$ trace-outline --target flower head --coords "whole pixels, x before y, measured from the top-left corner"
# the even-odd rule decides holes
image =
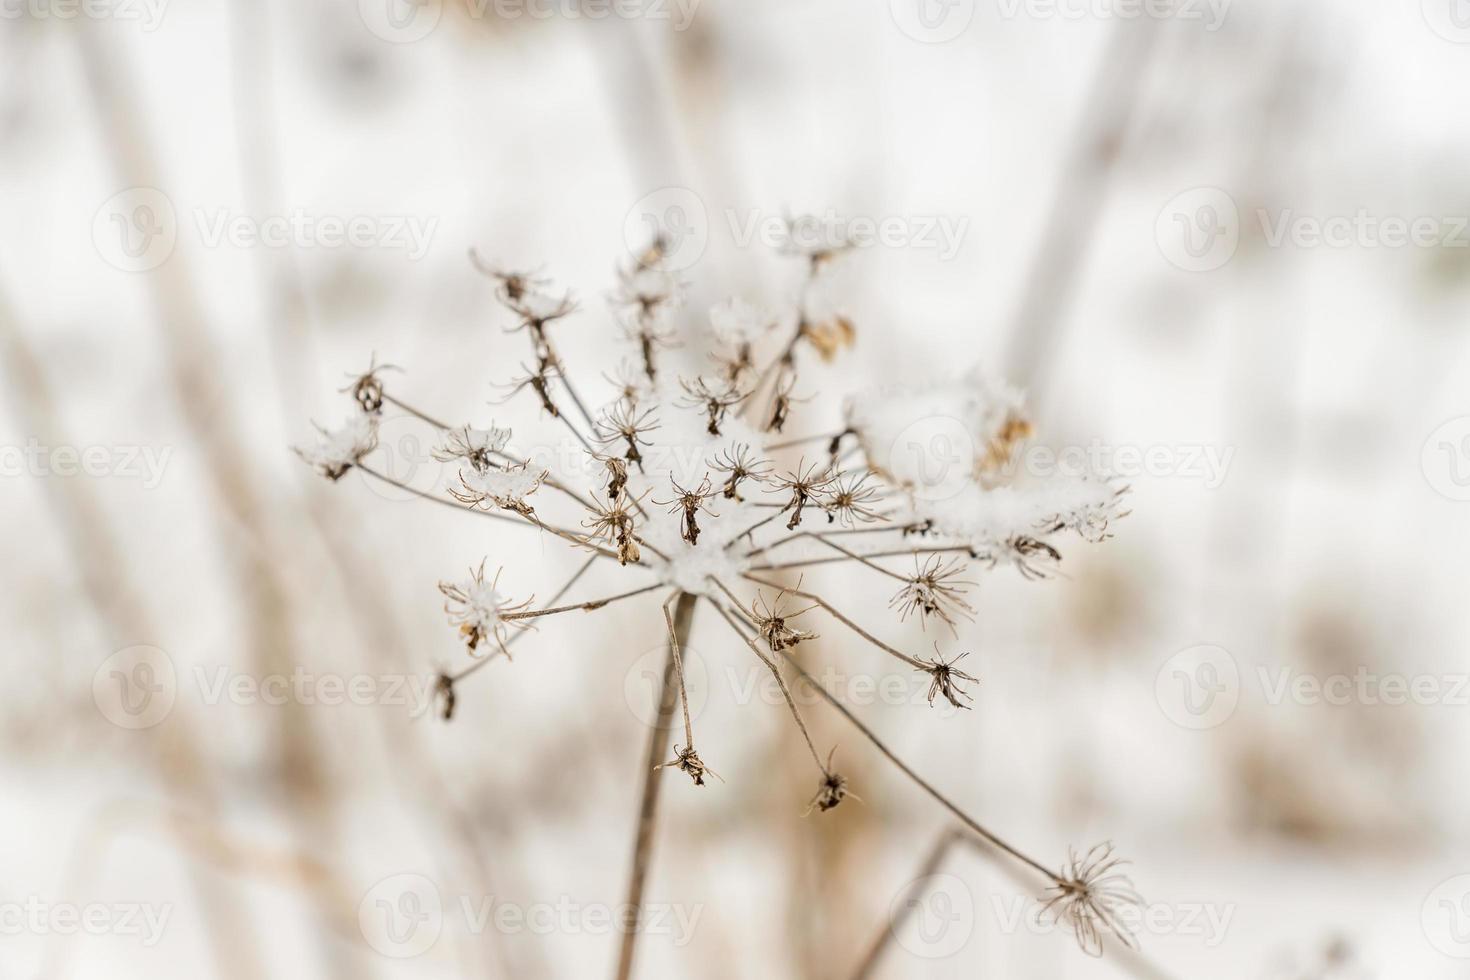
[[[789,621],[813,609],[814,605],[795,611],[785,609],[785,592],[777,594],[774,605],[767,603],[763,593],[758,593],[752,605],[751,612],[758,633],[773,653],[793,648],[801,642],[817,638],[817,633],[791,628]]]
[[[547,474],[545,470],[532,470],[527,463],[505,468],[492,467],[482,470],[472,468],[460,471],[461,488],[451,488],[450,493],[462,502],[488,510],[496,507],[529,516],[535,513],[527,500],[541,485]]]
[[[915,556],[915,572],[890,602],[890,608],[899,608],[901,621],[906,621],[909,615],[917,611],[921,617],[921,624],[926,624],[930,616],[936,617],[955,632],[955,615],[973,619],[975,609],[963,598],[969,588],[977,583],[960,578],[967,568],[961,560],[953,558],[946,561],[937,555],[931,555],[921,567]]]
[[[688,774],[696,786],[705,786],[705,775],[710,775],[719,778],[717,774],[706,766],[692,746],[682,748],[675,745],[675,759],[655,767],[660,769],[667,768],[675,768]]]
[[[502,451],[511,437],[511,430],[492,427],[488,429],[478,429],[468,425],[449,430],[445,435],[443,444],[432,452],[432,458],[441,462],[449,462],[459,459],[466,461],[477,471],[483,472],[495,465],[491,457]]]
[[[932,706],[936,696],[941,695],[952,705],[957,708],[968,708],[969,706],[960,702],[960,696],[972,701],[974,699],[958,685],[965,681],[978,683],[978,678],[958,669],[955,665],[968,656],[968,652],[960,654],[951,660],[945,662],[938,653],[937,646],[934,658],[927,661],[919,660],[923,666],[917,669],[930,674],[931,682],[927,697],[928,703]]]
[[[1091,956],[1102,956],[1102,935],[1109,931],[1128,948],[1136,948],[1136,940],[1130,929],[1118,916],[1121,907],[1142,905],[1141,898],[1134,890],[1130,879],[1116,870],[1129,862],[1114,858],[1112,842],[1105,842],[1094,847],[1081,858],[1073,851],[1053,886],[1047,891],[1042,911],[1071,926],[1083,950]]]
[[[457,627],[471,653],[479,655],[487,642],[493,641],[502,653],[509,657],[506,639],[508,628],[528,629],[523,623],[505,617],[527,608],[534,599],[530,598],[520,603],[514,603],[497,590],[499,571],[490,582],[485,582],[485,564],[483,560],[478,569],[471,569],[469,577],[456,583],[440,581],[439,590],[446,598],[444,609],[451,625]]]
[[[294,452],[328,479],[335,482],[366,455],[374,450],[378,443],[378,418],[375,414],[361,413],[349,417],[339,429],[331,430],[318,426],[319,438],[317,445],[308,447],[296,447]]]
[[[377,365],[375,355],[370,360],[369,369],[364,373],[354,377],[349,385],[341,390],[345,392],[350,391],[362,410],[367,413],[376,413],[381,410],[383,403],[384,384],[378,376],[379,372],[387,370],[400,370],[394,365]]]

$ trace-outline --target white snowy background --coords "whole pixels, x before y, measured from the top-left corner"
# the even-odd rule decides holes
[[[0,977],[592,977],[612,974],[617,938],[560,912],[549,929],[479,926],[464,908],[603,909],[622,901],[661,620],[653,598],[553,620],[463,687],[453,723],[413,717],[414,704],[264,703],[217,687],[284,676],[421,677],[463,658],[434,585],[489,556],[515,594],[548,596],[579,562],[559,541],[382,492],[354,472],[330,486],[288,451],[352,408],[337,390],[377,352],[392,390],[434,414],[550,434],[529,398],[489,406],[525,354],[465,251],[541,268],[584,301],[559,334],[571,370],[594,386],[620,355],[605,295],[652,212],[691,231],[689,318],[732,293],[779,309],[795,295],[800,268],[741,229],[804,211],[893,220],[904,235],[849,257],[847,298],[858,346],[803,379],[823,397],[798,411],[791,433],[832,431],[843,395],[886,382],[920,385],[982,365],[1026,389],[1039,444],[1162,453],[1163,466],[1132,476],[1131,513],[1108,543],[1070,546],[1060,578],[1032,583],[1005,569],[983,574],[961,641],[980,680],[972,712],[930,709],[914,676],[902,704],[853,702],[892,746],[987,824],[1046,861],[1111,838],[1160,920],[1140,940],[1167,976],[1197,979],[1460,978],[1470,946],[1464,745],[1470,733],[1465,582],[1470,581],[1469,190],[1470,17],[1459,0],[1245,0],[1142,17],[1130,2],[752,0],[644,5],[642,17],[533,16],[519,5],[432,2],[393,28],[374,0],[175,0],[162,6],[2,0],[0,37],[0,424],[6,682],[0,690]],[[639,976],[847,978],[947,823],[944,813],[819,704],[806,709],[863,801],[803,818],[814,774],[782,708],[755,690],[747,657],[703,611],[692,643],[705,670],[700,751],[725,779],[701,790],[671,773],[649,894],[696,925],[643,939]],[[1014,881],[961,849],[925,909],[943,929],[889,946],[879,977],[1128,977],[1119,958],[1087,959],[1067,935],[1029,926]],[[361,926],[376,883],[403,873],[428,878],[446,908],[432,949],[400,960],[376,953]],[[109,657],[140,644],[167,652],[177,699],[161,724],[133,732],[103,712]],[[213,231],[282,214],[425,230],[422,242],[251,244]],[[887,613],[888,585],[858,568],[808,574],[892,640],[927,650],[929,637]],[[1178,723],[1202,645],[1225,650],[1236,710],[1205,729]],[[145,202],[177,238],[155,269],[134,272],[118,243]],[[382,441],[417,487],[440,480],[423,425],[390,418]],[[807,662],[881,679],[889,664],[822,623]],[[1342,704],[1275,694],[1281,677],[1354,680]],[[36,909],[102,908],[96,935],[34,920]],[[169,915],[156,945],[117,918],[136,905]],[[59,447],[102,448],[103,472],[70,474]],[[1184,246],[1214,215],[1226,223],[1218,250],[1200,258]],[[1393,246],[1391,224],[1421,220],[1435,242]],[[1395,677],[1429,696],[1386,704]],[[1335,245],[1312,239],[1313,223],[1349,228]]]

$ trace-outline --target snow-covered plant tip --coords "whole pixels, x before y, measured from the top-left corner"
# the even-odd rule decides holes
[[[514,589],[514,576],[482,565],[438,587],[468,663],[437,676],[438,711],[447,721],[461,704],[464,679],[509,651],[537,619],[654,595],[663,600],[654,620],[668,636],[670,675],[683,701],[681,651],[697,604],[774,675],[819,775],[810,810],[829,812],[855,793],[813,742],[787,684],[788,673],[802,679],[973,833],[1045,878],[1047,909],[1074,928],[1085,949],[1098,954],[1103,931],[1133,944],[1119,906],[1136,901],[1105,846],[1055,872],[1001,840],[914,773],[804,668],[799,657],[822,621],[853,642],[867,643],[922,677],[929,700],[968,709],[981,666],[968,650],[942,648],[973,615],[979,573],[1007,566],[1029,579],[1046,579],[1058,568],[1068,539],[1101,542],[1123,515],[1123,488],[1100,473],[1024,482],[1015,465],[1033,430],[1020,393],[980,371],[930,384],[857,392],[839,405],[814,405],[816,388],[805,385],[811,360],[831,361],[855,341],[855,326],[832,296],[830,272],[846,248],[802,252],[801,287],[791,310],[771,313],[734,298],[697,317],[683,308],[681,282],[665,269],[663,241],[618,269],[610,310],[629,347],[620,370],[595,378],[601,400],[572,378],[561,341],[579,304],[535,273],[490,265],[471,253],[474,268],[492,280],[508,333],[522,335],[529,349],[515,376],[503,379],[501,402],[519,397],[565,431],[569,451],[538,462],[516,454],[511,430],[424,412],[387,389],[384,367],[374,363],[348,386],[359,413],[300,456],[332,481],[352,468],[436,502],[553,535],[588,556],[571,580],[544,604]],[[441,493],[413,489],[373,465],[376,430],[386,403],[439,429],[435,458],[458,467],[455,485]],[[917,621],[930,636],[922,655],[881,639],[868,609],[844,611],[809,582],[835,563],[892,580],[892,622]],[[683,705],[683,740],[661,768],[679,769],[701,787],[717,776],[698,752],[687,705]],[[625,589],[585,601],[561,602],[592,567],[600,564],[631,580]],[[806,412],[842,420],[836,431],[793,437],[787,430]],[[680,374],[702,349],[710,352],[703,371]],[[499,350],[494,363],[518,363]]]

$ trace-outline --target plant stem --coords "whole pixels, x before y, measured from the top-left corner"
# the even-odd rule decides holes
[[[659,794],[663,780],[657,768],[669,750],[674,711],[679,700],[674,648],[671,644],[663,673],[657,719],[649,734],[643,768],[643,785],[633,852],[633,862],[626,899],[626,907],[631,909],[631,920],[623,923],[624,930],[616,974],[617,980],[630,980],[642,914],[642,898],[653,849],[653,840],[657,822]],[[681,646],[687,646],[696,599],[692,594],[682,593],[678,597],[673,616],[673,633]]]
[[[958,818],[965,826],[989,844],[1039,873],[1051,883],[1060,884],[1058,876],[1039,862],[1016,849],[986,829],[920,776],[891,750],[838,699],[804,669],[798,660],[786,651],[781,651],[781,655],[815,691],[865,736],[878,750],[921,788]]]

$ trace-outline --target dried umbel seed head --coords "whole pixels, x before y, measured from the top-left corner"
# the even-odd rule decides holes
[[[333,483],[378,446],[378,418],[376,414],[360,413],[350,417],[339,429],[329,430],[317,425],[319,437],[317,446],[295,448],[295,453]]]
[[[660,769],[667,768],[675,768],[689,775],[696,786],[705,786],[705,776],[719,776],[704,764],[692,746],[682,747],[675,745],[675,759],[656,767]]]
[[[847,779],[829,768],[823,777],[816,794],[808,806],[807,813],[814,809],[823,812],[830,811],[851,795]]]
[[[502,302],[509,306],[521,302],[527,293],[544,287],[549,283],[532,272],[515,271],[499,267],[485,261],[473,247],[469,252],[471,262],[475,268],[498,284],[497,293]]]
[[[710,381],[702,377],[692,382],[681,379],[680,385],[684,392],[680,404],[702,410],[705,414],[707,431],[712,437],[721,435],[720,426],[728,409],[743,400],[745,394],[729,381]]]
[[[847,475],[837,477],[830,486],[827,498],[821,505],[828,515],[829,523],[839,522],[844,528],[852,529],[857,523],[870,523],[882,520],[883,515],[873,508],[884,500],[883,495],[876,486],[869,484],[872,474],[864,473],[860,475]]]
[[[550,358],[542,358],[534,371],[522,363],[521,368],[524,373],[503,387],[508,388],[507,393],[500,401],[505,402],[521,391],[529,387],[535,392],[544,411],[552,417],[560,417],[560,411],[551,396],[551,380],[559,373],[555,364]]]
[[[713,517],[720,516],[708,506],[708,500],[714,495],[710,480],[706,476],[699,486],[692,490],[687,490],[671,479],[671,485],[675,493],[674,497],[669,500],[662,501],[654,500],[655,505],[670,507],[669,513],[681,516],[681,535],[688,544],[696,546],[700,532],[697,519],[701,511]]]
[[[814,463],[809,466],[802,460],[795,469],[777,478],[772,492],[786,492],[791,494],[791,498],[782,509],[782,512],[791,511],[792,515],[786,526],[788,530],[794,530],[801,522],[805,507],[817,501],[818,497],[827,490],[835,478],[826,468]]]
[[[817,633],[791,628],[789,621],[813,609],[814,605],[795,611],[788,611],[785,607],[786,592],[780,592],[773,604],[768,604],[763,593],[758,593],[752,604],[751,614],[759,634],[773,653],[793,648],[801,642],[817,638]]]
[[[637,564],[641,559],[641,553],[634,531],[634,521],[625,498],[619,498],[609,507],[598,506],[593,517],[583,521],[582,526],[588,529],[588,537],[594,540],[600,540],[616,546],[620,565]]]
[[[648,319],[678,305],[681,292],[680,285],[675,276],[653,264],[641,264],[619,274],[619,284],[615,297],[616,301],[631,309],[638,318]]]
[[[364,373],[353,378],[350,384],[340,391],[352,393],[354,399],[365,413],[378,413],[383,406],[384,384],[377,374],[385,370],[401,370],[393,365],[378,365],[374,356],[370,361],[369,369]]]
[[[729,474],[722,487],[722,494],[726,499],[743,500],[739,493],[740,484],[748,480],[759,484],[764,482],[771,472],[770,461],[755,458],[750,446],[745,443],[740,443],[729,449],[722,450],[709,465],[717,472]]]
[[[783,431],[793,405],[799,402],[810,400],[810,398],[797,398],[792,395],[796,382],[795,372],[784,370],[778,379],[772,402],[771,412],[765,430],[779,433]]]
[[[654,409],[641,410],[635,405],[621,400],[608,408],[597,424],[596,440],[603,445],[622,442],[624,447],[624,459],[642,468],[643,457],[639,447],[652,445],[644,436],[659,428]]]
[[[1128,926],[1120,917],[1120,909],[1129,906],[1139,906],[1143,903],[1128,877],[1116,870],[1128,863],[1114,857],[1111,841],[1094,847],[1080,859],[1074,851],[1053,885],[1044,896],[1043,912],[1054,916],[1057,921],[1071,926],[1082,949],[1093,957],[1103,955],[1103,933],[1110,933],[1129,948],[1137,948],[1136,939]]]
[[[617,389],[617,397],[633,406],[655,394],[650,380],[642,368],[630,360],[623,359],[612,374],[603,374],[604,378]]]
[[[624,492],[628,478],[626,462],[623,458],[614,456],[600,457],[608,473],[608,482],[606,488],[606,493],[609,499],[616,501]]]
[[[485,469],[461,469],[459,476],[462,488],[451,488],[449,492],[457,499],[471,506],[487,510],[498,508],[515,512],[530,518],[535,512],[527,499],[538,490],[547,475],[547,471],[531,469],[528,464],[507,467],[491,466]]]
[[[507,444],[511,436],[511,430],[497,428],[479,429],[466,425],[446,432],[443,445],[431,452],[433,460],[444,462],[450,462],[461,459],[469,463],[473,469],[483,472],[495,466],[493,456],[501,452]]]
[[[968,709],[969,706],[960,702],[960,696],[972,701],[974,699],[958,685],[966,681],[978,683],[978,678],[958,669],[955,665],[967,657],[970,653],[962,653],[946,663],[940,656],[936,647],[935,657],[928,661],[920,661],[923,666],[918,669],[930,675],[931,681],[927,697],[928,703],[932,706],[936,696],[941,695],[954,707]]]
[[[439,590],[446,598],[444,609],[451,625],[456,626],[472,654],[482,655],[487,643],[492,642],[509,658],[509,653],[505,641],[508,628],[527,629],[525,624],[505,617],[529,608],[534,596],[520,603],[514,603],[497,591],[499,573],[489,582],[485,582],[485,562],[476,569],[472,569],[468,578],[456,583],[439,582]]]
[[[1055,567],[1062,559],[1061,553],[1053,546],[1043,540],[1025,535],[1017,535],[1009,538],[991,547],[985,558],[992,569],[998,564],[1012,564],[1025,579],[1036,580],[1048,578],[1055,572]]]
[[[915,572],[900,591],[891,599],[889,607],[899,609],[901,621],[906,621],[910,613],[919,612],[924,627],[931,616],[937,618],[955,632],[955,615],[972,620],[975,610],[963,597],[976,582],[961,578],[967,568],[960,559],[943,560],[939,555],[933,555],[921,566],[915,557]]]

